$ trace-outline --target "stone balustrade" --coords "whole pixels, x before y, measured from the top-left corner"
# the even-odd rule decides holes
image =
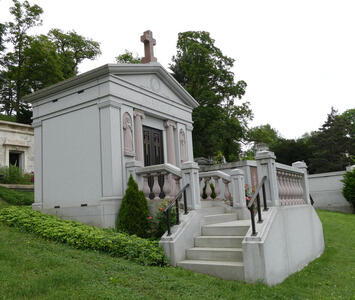
[[[170,164],[166,163],[157,165],[142,167],[136,169],[136,175],[143,177],[143,185],[142,189],[147,199],[152,199],[157,200],[164,199],[174,199],[175,195],[179,192],[180,186],[180,181],[182,177],[182,171],[177,167]]]
[[[282,164],[276,162],[276,170],[278,190],[279,200],[281,206],[293,205],[304,204],[306,203],[305,199],[307,199],[307,195],[305,195],[304,182],[304,173],[302,170]]]
[[[232,205],[232,196],[229,185],[232,181],[231,176],[221,171],[211,171],[207,172],[203,172],[199,173],[200,187],[200,196],[202,200],[204,186],[206,186],[205,193],[207,196],[206,200],[212,200],[212,190],[210,184],[213,183],[215,194],[216,195],[214,199],[220,200],[223,199],[225,200],[227,204]],[[224,189],[224,194],[221,198],[221,191],[220,184],[224,184],[225,188]],[[213,182],[210,181],[213,179]]]

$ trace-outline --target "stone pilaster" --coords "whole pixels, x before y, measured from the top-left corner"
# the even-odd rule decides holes
[[[34,129],[34,150],[35,154],[34,156],[35,160],[34,175],[35,173],[34,190],[34,202],[31,207],[35,210],[39,210],[43,209],[43,195],[42,197],[43,191],[43,178],[42,157],[43,153],[42,152],[42,121],[34,121],[32,125]]]
[[[186,191],[187,200],[187,204],[189,208],[189,209],[193,209],[193,210],[201,208],[200,197],[200,190],[199,173],[199,169],[198,164],[194,162],[189,161],[183,163],[181,168],[182,172],[182,184],[181,188],[185,186],[186,184],[190,184]]]
[[[134,110],[134,122],[135,140],[135,144],[136,160],[140,162],[144,163],[143,138],[143,134],[142,121],[144,118],[144,114],[143,112],[138,110]]]
[[[257,165],[258,177],[259,181],[265,176],[267,176],[267,179],[265,183],[265,187],[266,197],[268,205],[279,206],[278,186],[277,181],[276,168],[275,161],[276,157],[273,152],[264,150],[265,151],[259,151],[256,153],[255,160],[257,161]]]
[[[175,144],[174,133],[174,129],[176,128],[176,124],[174,121],[168,120],[164,123],[167,133],[166,132],[167,140],[167,162],[175,166],[176,166]]]
[[[238,219],[247,219],[249,215],[247,207],[246,208],[245,190],[244,186],[245,186],[244,174],[243,170],[239,169],[233,169],[231,172],[231,184],[233,203],[233,207],[237,209],[237,213]]]
[[[309,193],[310,195],[309,188],[309,183],[308,179],[307,166],[305,162],[301,161],[297,161],[297,162],[292,163],[292,167],[295,167],[303,171],[304,173],[304,179],[302,183],[304,192],[304,199],[305,203],[310,204],[311,204],[310,198]]]

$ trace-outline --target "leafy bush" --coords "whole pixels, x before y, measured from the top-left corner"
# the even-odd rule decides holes
[[[31,205],[34,201],[34,196],[33,192],[19,191],[9,189],[4,187],[0,187],[0,197],[7,202],[14,205]]]
[[[150,222],[151,230],[150,236],[155,239],[160,239],[162,236],[167,230],[167,217],[164,211],[168,205],[170,203],[166,200],[163,200],[160,206],[154,216],[150,217],[149,218]],[[170,210],[170,226],[172,226],[176,224],[176,210],[173,206]]]
[[[353,208],[353,212],[355,213],[355,169],[351,170],[353,171],[349,171],[345,173],[342,181],[344,184],[342,191],[343,194],[347,201],[350,202]]]
[[[2,167],[0,170],[0,174],[4,175],[3,176],[1,183],[8,184],[33,184],[33,177],[34,179],[33,173],[31,174],[23,174],[21,170],[17,166],[11,165],[8,167]]]
[[[126,232],[129,234],[135,234],[140,237],[147,237],[149,230],[149,213],[147,201],[143,192],[138,190],[138,186],[131,175],[128,181],[128,186],[122,201],[118,216],[117,225],[117,230]]]
[[[70,221],[62,220],[55,216],[43,214],[28,207],[17,207],[13,206],[0,210],[0,221],[9,226],[16,227],[46,239],[68,244],[78,249],[89,249],[107,252],[114,256],[126,258],[144,265],[162,266],[167,265],[167,260],[163,251],[159,246],[157,241],[152,241],[140,238],[136,236],[130,236],[124,233],[118,233],[111,230],[105,230],[90,226],[74,221]]]

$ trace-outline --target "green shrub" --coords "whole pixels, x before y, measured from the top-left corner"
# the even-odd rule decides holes
[[[7,202],[14,205],[31,205],[34,201],[34,196],[33,192],[31,192],[12,190],[4,187],[0,187],[0,197]]]
[[[168,205],[170,203],[166,200],[163,200],[160,206],[154,216],[150,217],[149,216],[151,230],[150,237],[151,237],[155,239],[160,239],[167,230],[167,216],[164,211]],[[176,224],[176,210],[173,206],[170,210],[170,225],[171,227]]]
[[[128,186],[122,201],[119,212],[118,216],[117,225],[117,230],[120,231],[126,232],[129,234],[135,234],[140,237],[147,237],[149,233],[149,211],[147,201],[145,197],[143,192],[138,190],[138,185],[130,175],[128,182]]]
[[[134,236],[130,236],[124,233],[118,233],[111,230],[105,230],[90,226],[74,221],[70,221],[62,220],[55,216],[43,214],[28,207],[19,207],[13,206],[0,210],[0,222],[10,226],[16,227],[25,231],[34,233],[36,235],[46,239],[68,244],[78,249],[89,249],[107,252],[114,256],[123,257],[144,265],[149,265],[162,266],[167,265],[167,260],[163,251],[159,246],[157,241],[152,241]]]
[[[1,183],[8,184],[33,184],[33,174],[23,174],[21,170],[17,166],[11,165],[8,167],[2,167],[0,170],[0,174],[4,175],[3,176]]]
[[[342,191],[343,194],[347,201],[350,202],[353,208],[353,212],[355,213],[355,169],[351,171],[349,171],[345,173],[342,181],[344,184]]]

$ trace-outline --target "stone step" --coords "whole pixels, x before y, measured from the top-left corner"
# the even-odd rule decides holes
[[[195,238],[195,244],[194,242],[195,247],[203,247],[222,248],[241,248],[242,246],[242,242],[244,238],[244,236],[200,236]]]
[[[238,221],[234,221],[221,223],[206,225],[202,226],[202,235],[205,236],[233,236],[231,235],[238,236],[244,236],[247,232],[250,226],[250,221],[248,220],[236,220]]]
[[[212,206],[210,207],[203,207],[199,210],[202,214],[209,215],[220,214],[224,214],[225,210],[225,208],[224,207],[216,206]]]
[[[243,256],[242,249],[240,248],[206,248],[194,247],[196,248],[187,249],[186,252],[186,259],[189,260],[196,260],[219,261],[231,261],[238,262],[236,261],[242,262],[243,260]]]
[[[196,272],[203,273],[219,277],[223,279],[230,280],[244,280],[244,270],[243,263],[239,262],[216,261],[194,260],[185,260],[176,264],[185,269],[191,270]]]
[[[225,214],[220,214],[208,215],[204,216],[204,224],[209,225],[207,224],[212,224],[226,222],[233,221],[237,220],[237,216],[236,213],[223,213]]]

